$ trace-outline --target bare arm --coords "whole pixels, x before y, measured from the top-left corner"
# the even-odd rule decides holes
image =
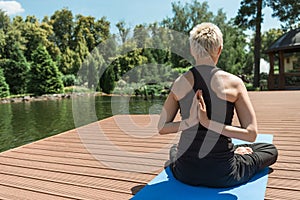
[[[235,104],[236,109],[239,120],[241,124],[241,127],[236,127],[228,125],[223,124],[215,121],[209,120],[206,113],[206,108],[201,92],[199,99],[199,120],[202,125],[209,129],[219,133],[228,137],[244,140],[245,141],[254,142],[256,138],[257,134],[257,125],[255,113],[246,89],[242,81],[239,80],[237,91],[238,91],[238,95]]]
[[[197,111],[198,113],[198,103],[196,99],[197,97],[195,94],[194,99],[194,100],[190,110],[190,118],[175,122],[173,121],[179,109],[179,104],[177,98],[173,92],[171,92],[166,100],[161,113],[160,118],[158,125],[158,129],[160,134],[165,134],[174,133],[185,130],[197,124],[199,124],[198,116]]]
[[[178,102],[175,98],[175,96],[173,92],[170,92],[170,93],[167,98],[162,109],[162,110],[158,124],[158,129],[160,134],[162,134],[175,133],[179,131],[180,122],[173,122],[174,119],[178,111],[179,107]]]
[[[188,72],[183,75],[179,77],[174,81],[171,91],[166,100],[163,107],[158,124],[158,129],[160,134],[164,134],[175,133],[185,130],[199,123],[198,117],[198,102],[195,100],[191,106],[190,117],[181,121],[174,122],[174,118],[175,118],[178,112],[179,108],[179,99],[182,99],[189,92],[193,89],[193,82],[190,81],[194,79],[191,72]]]

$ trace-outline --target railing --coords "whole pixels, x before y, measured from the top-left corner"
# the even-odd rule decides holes
[[[284,88],[280,88],[280,78],[279,74],[274,74],[273,77],[273,85],[275,87],[271,89],[300,89],[300,73],[298,72],[294,72],[292,73],[285,73],[284,76]]]
[[[286,73],[284,74],[285,80],[285,87],[288,88],[300,88],[300,73]]]

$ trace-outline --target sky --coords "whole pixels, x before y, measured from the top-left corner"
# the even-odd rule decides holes
[[[133,27],[138,24],[151,23],[156,21],[160,21],[167,16],[172,16],[172,9],[171,4],[175,0],[0,0],[0,9],[5,11],[12,17],[19,15],[25,17],[29,15],[35,15],[38,19],[42,20],[44,16],[50,16],[57,10],[64,8],[71,10],[74,15],[78,14],[94,16],[98,19],[104,16],[106,16],[111,23],[112,32],[118,31],[114,25],[123,19],[129,27]],[[219,9],[223,9],[229,19],[237,15],[241,0],[207,0],[209,6],[209,10],[216,14]],[[272,9],[264,9],[264,14],[265,18],[262,27],[262,31],[266,31],[271,28],[279,28],[280,24],[277,19],[271,17]],[[191,0],[181,0],[182,3],[193,1]],[[202,4],[205,0],[199,0]]]

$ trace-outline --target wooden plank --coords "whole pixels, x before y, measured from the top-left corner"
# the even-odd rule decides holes
[[[36,192],[51,194],[57,196],[62,196],[77,199],[100,199],[98,198],[104,199],[108,199],[113,200],[119,198],[128,198],[131,196],[124,193],[120,193],[99,189],[90,188],[86,187],[82,187],[75,185],[64,184],[56,182],[49,180],[43,180],[35,178],[31,178],[24,176],[12,175],[8,174],[0,173],[0,177],[2,185],[14,187],[18,187],[26,189],[32,191],[38,191]]]
[[[70,198],[44,193],[39,192],[25,189],[23,188],[18,188],[21,186],[15,186],[17,187],[12,186],[8,186],[2,185],[0,182],[0,199],[5,200],[29,200],[36,199],[51,200],[55,199],[56,200],[73,200],[76,198]]]
[[[299,191],[297,190],[298,191],[293,190],[280,188],[276,188],[268,187],[266,191],[265,200],[296,200],[299,196]]]
[[[85,188],[89,188],[98,189],[109,191],[116,192],[131,194],[130,189],[135,186],[138,182],[131,182],[128,180],[123,180],[110,178],[102,178],[98,177],[81,175],[73,174],[69,174],[61,172],[50,171],[48,170],[32,169],[28,168],[24,169],[20,169],[18,166],[14,166],[2,165],[0,170],[0,174],[3,174],[16,176],[23,177],[27,179],[31,179],[44,180],[52,182],[59,183],[66,185],[73,185],[80,186]]]
[[[148,183],[146,182],[157,174],[154,172],[150,172],[141,169],[140,171],[136,170],[130,170],[132,171],[126,170],[123,171],[119,170],[115,170],[103,165],[99,165],[99,162],[91,162],[74,159],[70,158],[66,160],[65,158],[59,158],[51,157],[50,159],[46,156],[38,156],[32,155],[28,156],[25,160],[22,155],[13,155],[12,157],[6,156],[1,157],[1,162],[0,160],[1,165],[5,165],[16,166],[23,168],[41,169],[47,171],[64,172],[62,173],[74,174],[104,178],[121,179],[119,180],[130,181],[140,183]]]

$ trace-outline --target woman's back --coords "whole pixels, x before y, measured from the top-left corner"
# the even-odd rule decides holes
[[[233,156],[233,145],[230,138],[209,130],[200,124],[183,131],[178,146],[176,161],[173,166],[174,175],[183,177],[178,179],[186,179],[184,182],[194,185],[202,184],[202,180],[208,185],[208,179],[215,175],[219,178],[226,177],[231,170],[220,170],[220,163],[223,168],[231,165],[230,160]],[[197,90],[201,90],[206,104],[208,117],[218,122],[230,125],[231,124],[234,111],[234,103],[229,102],[219,98],[211,88],[211,82],[212,78],[219,69],[215,67],[202,65],[204,66],[193,67],[190,71],[193,76],[193,89],[189,92],[181,99],[179,101],[180,111],[183,119],[187,119],[189,116],[193,98]],[[218,181],[215,177],[213,180]],[[186,177],[191,177],[187,179],[186,178]]]

